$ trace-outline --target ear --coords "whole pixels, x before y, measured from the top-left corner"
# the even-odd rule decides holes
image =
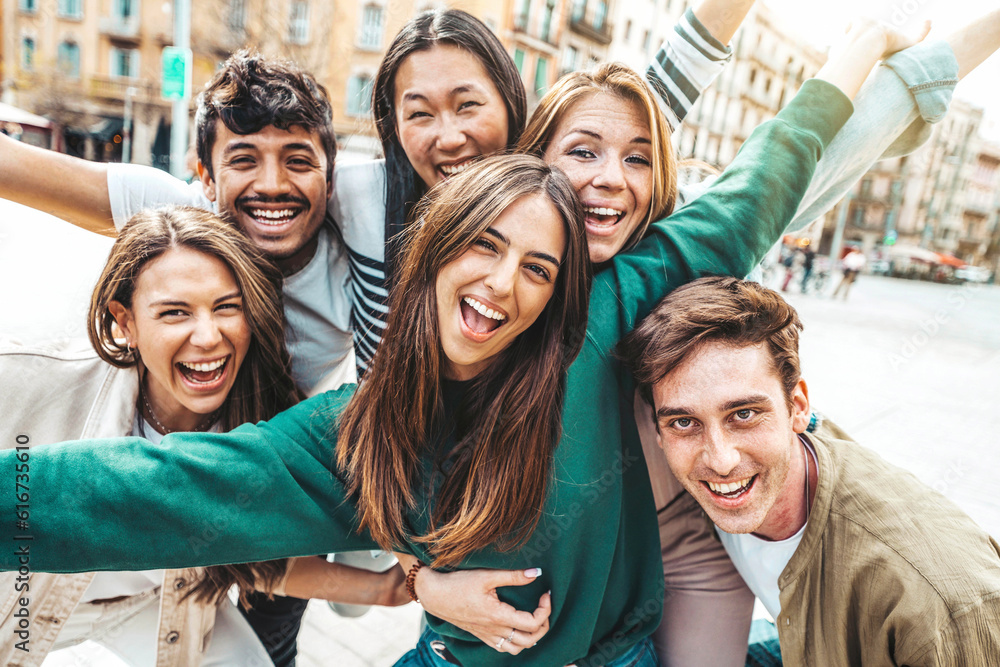
[[[808,394],[808,389],[805,380],[800,378],[793,389],[791,397],[791,408],[792,424],[794,432],[799,434],[804,433],[807,429],[811,419],[811,412]]]
[[[197,174],[203,186],[203,190],[206,198],[213,202],[216,202],[216,188],[215,183],[209,172],[209,169],[199,160],[197,163]]]
[[[129,344],[136,350],[138,346],[135,344],[136,334],[134,324],[134,319],[132,316],[131,311],[118,301],[114,300],[109,303],[108,308]]]

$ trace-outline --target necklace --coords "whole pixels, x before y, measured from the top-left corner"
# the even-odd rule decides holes
[[[148,412],[158,430],[165,435],[175,432],[174,430],[166,427],[159,421],[146,396],[145,392],[141,392],[143,401]],[[193,431],[205,431],[214,423],[216,414],[218,410],[211,412],[207,417],[206,420],[197,426]]]
[[[806,446],[803,442],[802,447],[805,466],[805,495],[806,519],[808,522],[809,511],[810,513],[810,491],[809,476],[810,472],[809,463],[809,457]]]

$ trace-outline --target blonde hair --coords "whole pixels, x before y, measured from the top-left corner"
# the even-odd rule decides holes
[[[677,200],[677,162],[670,137],[671,128],[659,106],[656,96],[639,73],[620,63],[605,63],[591,71],[569,73],[561,78],[542,99],[532,115],[518,144],[516,151],[543,156],[558,125],[579,101],[594,93],[605,93],[634,104],[645,115],[652,141],[652,184],[650,206],[643,224],[639,225],[623,246],[623,250],[632,246],[644,236],[650,224],[671,214]]]

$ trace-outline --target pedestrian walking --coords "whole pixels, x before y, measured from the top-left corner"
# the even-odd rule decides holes
[[[833,299],[843,290],[843,300],[846,301],[850,288],[853,284],[859,272],[862,270],[866,263],[865,255],[857,248],[852,248],[842,261],[843,275],[841,282],[839,283],[832,296]]]

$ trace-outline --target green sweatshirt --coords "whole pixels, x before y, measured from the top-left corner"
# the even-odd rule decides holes
[[[583,349],[568,373],[561,439],[554,453],[552,480],[541,520],[527,544],[515,552],[482,551],[463,561],[462,568],[542,568],[543,574],[531,585],[500,590],[501,597],[520,609],[533,610],[540,595],[550,588],[554,597],[550,631],[530,652],[530,664],[539,666],[602,665],[625,653],[660,623],[663,583],[656,517],[645,463],[633,418],[633,380],[610,352],[616,343],[670,290],[695,278],[713,274],[744,276],[757,264],[791,220],[822,151],[852,112],[852,104],[836,87],[811,79],[785,110],[753,132],[730,167],[704,195],[652,227],[652,233],[635,248],[614,258],[595,279]],[[63,572],[145,569],[244,562],[375,547],[369,535],[357,533],[355,513],[332,466],[340,410],[353,393],[350,387],[307,400],[262,424],[245,425],[225,434],[173,434],[157,445],[135,438],[85,441],[48,446],[30,452],[30,517],[27,529],[19,529],[11,516],[0,524],[7,548],[0,550],[0,568],[17,569],[25,548],[30,570]],[[442,621],[428,619],[463,665],[519,665],[524,659],[501,653]],[[14,505],[16,452],[4,451],[1,464]],[[426,525],[426,498],[408,518],[415,527]],[[429,560],[420,545],[408,545],[414,555]]]

